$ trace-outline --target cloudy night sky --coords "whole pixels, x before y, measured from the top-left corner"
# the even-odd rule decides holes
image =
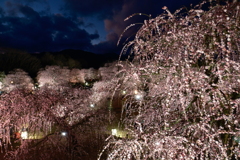
[[[117,53],[121,47],[115,46],[120,35],[128,24],[143,22],[144,19],[149,19],[145,16],[135,16],[128,21],[124,21],[125,18],[134,13],[140,13],[151,14],[153,18],[162,13],[163,12],[162,7],[167,6],[172,13],[177,9],[184,6],[196,5],[201,0],[0,0],[0,47],[5,48],[14,48],[23,50],[29,52],[56,51],[60,51],[64,49],[78,49],[98,53]],[[126,37],[130,35],[130,33],[126,33]],[[135,31],[138,30],[136,26]]]

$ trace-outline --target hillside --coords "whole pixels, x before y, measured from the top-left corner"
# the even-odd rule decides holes
[[[98,68],[102,66],[106,63],[114,61],[118,59],[119,55],[113,53],[103,54],[95,54],[93,53],[80,50],[75,50],[71,49],[63,50],[59,52],[53,52],[31,53],[27,53],[27,52],[10,49],[2,49],[0,55],[0,71],[5,72],[5,74],[7,74],[11,71],[17,68],[23,69],[24,71],[28,72],[31,77],[35,77],[36,76],[38,71],[42,68],[44,68],[48,65],[52,65],[63,66],[70,68],[80,68],[78,69],[86,68],[90,68],[92,67],[97,69]]]

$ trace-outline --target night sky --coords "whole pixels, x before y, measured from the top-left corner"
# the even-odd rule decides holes
[[[128,21],[124,21],[125,18],[134,13],[141,13],[150,14],[153,18],[162,13],[163,12],[162,7],[167,6],[172,13],[177,9],[184,6],[196,5],[201,0],[0,0],[0,48],[11,48],[20,49],[29,52],[58,51],[66,49],[78,49],[88,51],[95,53],[117,53],[121,47],[115,46],[120,35],[128,24],[143,22],[144,19],[148,19],[148,16],[138,16],[134,17]],[[125,38],[133,34],[131,33],[126,33]],[[135,32],[138,28],[134,28]]]

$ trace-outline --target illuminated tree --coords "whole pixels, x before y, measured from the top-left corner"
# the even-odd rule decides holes
[[[133,93],[130,89],[123,98],[122,125],[128,132],[128,137],[121,139],[111,138],[102,153],[106,152],[108,155],[107,159],[135,159],[139,160],[144,159],[238,159],[240,156],[239,151],[240,127],[239,123],[240,119],[240,43],[239,38],[240,32],[239,28],[240,24],[239,13],[240,6],[239,2],[227,2],[221,5],[210,0],[209,3],[204,2],[187,12],[182,9],[177,10],[175,13],[170,13],[167,7],[163,7],[164,13],[155,18],[147,20],[145,22],[136,35],[134,40],[125,45],[123,53],[130,47],[133,60],[119,72],[121,75],[118,81],[116,88],[124,87],[125,83],[124,79],[131,79],[135,73],[139,79],[141,85],[136,85],[137,89],[137,93]],[[200,8],[205,4],[209,4],[209,8],[207,11]]]
[[[116,73],[118,72],[118,68],[117,64],[118,62],[117,61],[110,63],[106,63],[104,66],[99,68],[98,71],[101,77],[101,80],[104,81],[111,81],[114,76],[115,78]]]
[[[107,125],[109,120],[107,107],[103,106],[103,107],[92,106],[89,99],[93,92],[88,88],[80,87],[70,88],[70,87],[60,91],[59,90],[43,87],[42,88],[30,91],[23,89],[17,89],[1,94],[0,99],[0,133],[1,141],[0,146],[1,152],[5,155],[4,159],[13,159],[20,160],[24,159],[28,160],[33,159],[40,160],[57,159],[61,160],[72,159],[84,159],[89,158],[96,159],[97,157],[98,151],[102,149],[102,144],[106,137],[107,133]]]
[[[0,72],[0,89],[4,88],[3,87],[3,80],[5,77],[5,73],[4,72]]]
[[[85,77],[84,79],[85,73],[84,74],[83,70],[77,69],[75,68],[71,70],[70,73],[70,80],[69,78],[70,83],[76,84],[79,83],[84,84],[85,82]]]
[[[20,69],[15,69],[15,70],[6,75],[2,80],[2,86],[3,84],[2,90],[5,91],[10,91],[17,88],[19,89],[24,88],[28,90],[32,90],[33,88],[34,87],[32,78],[28,75],[28,73]]]
[[[70,70],[66,68],[63,68],[59,66],[48,66],[43,70],[39,71],[38,74],[37,79],[39,87],[44,87],[42,86],[58,89],[59,87],[61,88],[67,86],[68,86],[69,80]]]
[[[97,70],[93,68],[88,68],[90,69],[82,69],[81,71],[85,73],[84,76],[85,74],[84,78],[86,83],[87,82],[92,83],[100,79],[100,74],[99,76],[98,70]]]
[[[1,113],[0,111],[1,117],[1,128],[2,132],[1,137],[1,151],[9,153],[10,158],[18,159],[22,159],[22,155],[26,154],[31,149],[29,145],[29,140],[22,140],[26,138],[35,139],[42,137],[51,133],[51,123],[54,119],[50,110],[51,107],[62,101],[61,95],[60,95],[55,92],[48,90],[49,91],[30,92],[27,90],[19,89],[21,90],[15,89],[8,93],[1,94]],[[12,147],[16,148],[20,142],[21,145],[16,149],[11,152],[11,148],[9,148],[9,143]],[[17,139],[20,138],[18,134],[20,134],[23,133],[22,137],[23,139]],[[29,133],[26,136],[26,130]]]

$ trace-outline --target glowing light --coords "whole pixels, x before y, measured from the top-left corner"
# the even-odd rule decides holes
[[[22,133],[21,131],[21,138],[23,139],[27,139],[28,137],[28,132],[27,131],[23,131]]]
[[[94,108],[95,107],[94,104],[90,104],[90,107]]]
[[[135,97],[136,100],[141,100],[142,99],[142,95],[138,94],[136,94]]]
[[[112,135],[116,136],[117,134],[117,129],[112,129],[111,132],[112,130]]]
[[[138,90],[134,90],[134,96],[136,100],[141,100],[143,96]]]
[[[134,90],[134,93],[135,95],[139,93],[138,92],[137,90]]]
[[[155,145],[158,146],[160,145],[160,142],[156,142]]]
[[[67,136],[67,132],[61,132],[61,136]]]

